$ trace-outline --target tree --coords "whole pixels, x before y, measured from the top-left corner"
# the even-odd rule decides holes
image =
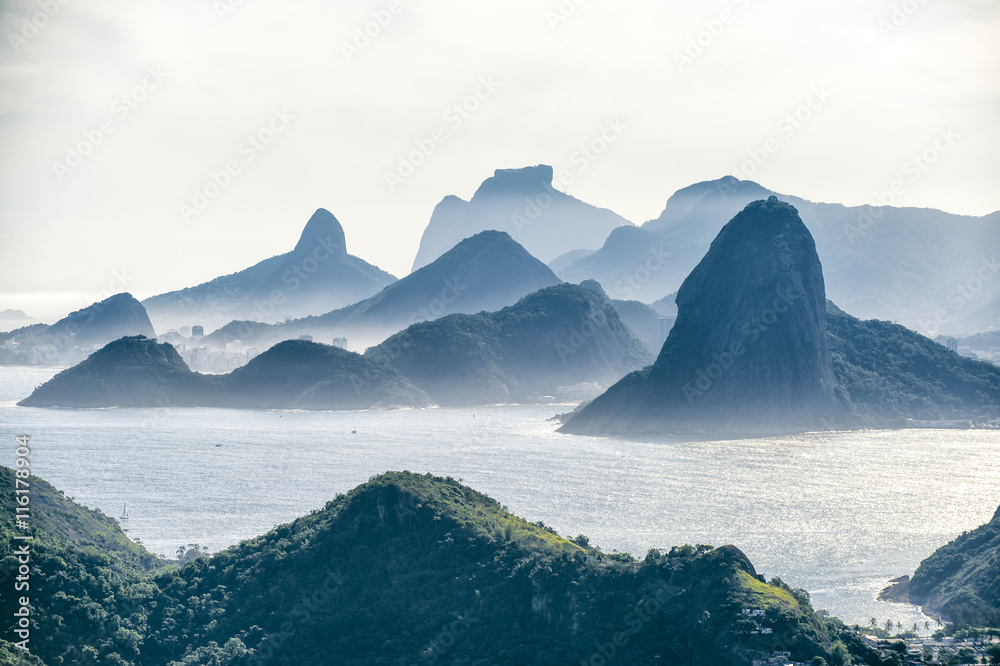
[[[852,662],[851,656],[845,645],[841,642],[837,641],[833,646],[831,653],[831,663],[835,666],[843,666]]]
[[[894,625],[894,621],[890,619],[887,619],[884,624],[884,628],[887,633],[891,633],[892,629]]]
[[[1000,644],[992,645],[986,649],[986,654],[989,658],[991,663],[995,665],[1000,665]]]
[[[958,663],[963,664],[974,664],[978,663],[978,658],[974,650],[969,647],[960,647],[957,654],[958,658]]]

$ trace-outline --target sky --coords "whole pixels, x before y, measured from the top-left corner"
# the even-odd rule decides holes
[[[980,216],[1000,208],[1000,4],[994,0],[844,0],[840,1],[736,0],[667,3],[650,0],[375,0],[101,0],[0,0],[0,309],[15,308],[49,321],[121,290],[143,298],[237,271],[292,248],[311,213],[321,206],[333,212],[345,227],[349,252],[401,277],[408,273],[433,207],[449,193],[468,199],[493,170],[546,163],[573,175],[564,190],[640,224],[659,215],[668,197],[680,187],[730,174],[806,199],[856,205],[876,202],[892,181],[910,173],[914,183],[895,204]]]

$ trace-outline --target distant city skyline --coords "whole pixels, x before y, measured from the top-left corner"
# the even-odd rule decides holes
[[[449,193],[467,199],[495,169],[548,164],[572,177],[560,185],[572,195],[640,224],[658,216],[671,193],[693,183],[733,174],[786,194],[849,205],[879,204],[896,180],[905,184],[892,203],[978,216],[999,210],[1000,151],[1000,7],[989,2],[850,1],[819,6],[780,0],[657,5],[639,0],[510,1],[491,5],[444,0],[429,5],[392,0],[327,3],[309,0],[272,4],[217,0],[80,3],[17,0],[0,4],[0,89],[3,93],[0,120],[0,310],[15,308],[49,321],[123,289],[141,298],[203,282],[291,250],[313,210],[326,207],[343,223],[349,252],[400,277],[407,274],[434,206]]]

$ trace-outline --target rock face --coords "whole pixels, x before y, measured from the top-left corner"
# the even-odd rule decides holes
[[[490,229],[506,232],[535,256],[546,263],[568,252],[580,249],[594,250],[600,247],[612,229],[631,223],[611,211],[592,206],[553,188],[553,170],[551,166],[540,165],[520,169],[501,169],[484,182],[468,202],[454,196],[447,197],[437,206],[425,231],[413,267],[414,271],[432,262],[462,239]]]
[[[433,262],[385,288],[378,294],[347,307],[316,317],[308,317],[273,326],[261,326],[246,322],[233,322],[206,338],[208,344],[222,344],[235,339],[261,346],[306,335],[325,340],[343,336],[355,344],[360,340],[368,347],[417,322],[431,320],[455,313],[473,313],[500,309],[537,290],[560,283],[559,278],[544,264],[530,254],[506,233],[492,230],[467,238]]]
[[[294,249],[290,252],[270,258],[242,271],[215,279],[197,286],[148,298],[144,303],[151,316],[162,328],[199,324],[210,330],[234,319],[247,319],[274,322],[290,317],[299,317],[326,312],[367,298],[395,280],[394,276],[347,253],[345,234],[339,221],[327,210],[320,208],[309,219]]]
[[[654,365],[626,377],[564,424],[563,432],[583,434],[621,434],[647,432],[720,431],[753,434],[793,431],[821,427],[822,419],[843,421],[846,411],[835,393],[836,383],[826,339],[826,302],[822,270],[812,238],[793,207],[772,198],[751,203],[724,227],[701,262],[686,279],[677,294],[678,318]]]
[[[1000,316],[1000,268],[994,255],[1000,235],[1000,211],[981,217],[955,215],[936,210],[885,206],[848,207],[838,204],[812,202],[798,197],[774,193],[758,184],[729,176],[685,187],[670,197],[661,216],[642,225],[643,237],[636,234],[609,240],[599,251],[569,264],[559,263],[557,273],[566,281],[598,280],[612,297],[651,302],[675,291],[705,253],[723,224],[750,202],[774,195],[795,206],[814,239],[824,267],[828,297],[857,317],[891,319],[926,334],[945,333],[958,337],[992,329]],[[973,298],[967,298],[971,285],[978,285]]]

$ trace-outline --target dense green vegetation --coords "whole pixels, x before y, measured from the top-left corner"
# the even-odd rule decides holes
[[[553,391],[560,386],[588,382],[609,383],[652,360],[653,352],[624,325],[614,307],[597,284],[591,286],[564,284],[542,289],[497,312],[474,315],[455,315],[413,325],[366,352],[365,356],[387,362],[425,391],[440,405],[497,403],[512,400],[528,400]]]
[[[959,626],[973,627],[1000,626],[1000,508],[990,522],[974,530],[963,534],[938,550],[922,562],[909,584],[909,601],[922,606],[928,611],[939,615]]]
[[[16,599],[22,594],[30,596],[32,613],[29,649],[47,665],[86,663],[85,655],[104,657],[91,663],[121,664],[134,663],[144,627],[145,610],[139,600],[148,598],[155,589],[149,573],[164,565],[161,561],[127,538],[113,518],[74,503],[42,479],[30,476],[27,480],[30,500],[29,531],[15,528],[15,471],[0,466],[0,585],[4,586],[0,599],[0,638],[10,641],[21,640],[12,633]],[[14,592],[14,585],[20,560],[13,553],[23,542],[12,539],[14,533],[34,536],[29,543],[31,562],[30,589]],[[0,643],[0,663],[37,664],[36,660],[8,661],[2,656],[15,648]]]
[[[1000,417],[1000,367],[963,357],[921,335],[902,326],[879,320],[862,321],[843,312],[831,303],[827,305],[827,326],[829,347],[842,398],[861,422],[867,425],[880,427],[905,425],[905,419],[983,419]]]
[[[735,547],[683,546],[664,552],[652,549],[643,560],[602,553],[581,536],[568,541],[544,526],[513,517],[498,502],[450,479],[401,472],[381,475],[311,514],[210,557],[198,557],[183,566],[165,565],[125,538],[113,520],[73,504],[45,483],[33,478],[34,531],[32,652],[47,664],[108,664],[249,666],[259,664],[429,664],[484,665],[650,663],[659,654],[661,664],[746,664],[750,659],[784,649],[803,661],[819,656],[833,664],[848,663],[853,636],[839,622],[813,611],[806,594],[775,579],[766,584],[743,554]],[[0,493],[12,498],[13,474],[4,468]],[[4,505],[3,545],[10,543],[9,506]],[[766,610],[764,618],[744,615],[747,608]],[[10,618],[12,601],[5,595],[1,611]],[[5,552],[4,571],[10,573],[11,559]]]

